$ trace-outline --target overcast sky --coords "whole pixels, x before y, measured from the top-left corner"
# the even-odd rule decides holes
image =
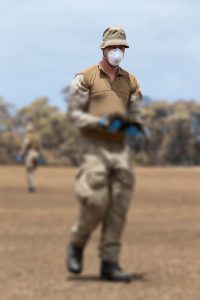
[[[144,95],[156,98],[172,101],[180,98],[200,100],[199,76],[200,68],[200,0],[142,0],[138,1],[130,0],[109,0],[105,1],[83,0],[0,0],[0,96],[19,107],[29,103],[39,96],[48,96],[51,103],[56,105],[63,109],[65,108],[61,91],[65,86],[69,84],[77,72],[99,62],[102,55],[99,48],[103,31],[111,25],[121,26],[126,32],[130,48],[126,52],[121,67],[136,75],[141,86]]]

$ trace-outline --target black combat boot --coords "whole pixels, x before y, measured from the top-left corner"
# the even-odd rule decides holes
[[[101,279],[106,280],[114,281],[129,282],[132,280],[133,280],[133,274],[123,272],[123,271],[119,266],[117,262],[107,261],[103,261],[101,267],[101,275],[100,273]]]
[[[82,264],[83,252],[83,248],[81,248],[77,246],[72,243],[70,243],[68,247],[68,251],[67,264],[67,268],[70,272],[78,274],[79,273],[81,273],[82,269]]]

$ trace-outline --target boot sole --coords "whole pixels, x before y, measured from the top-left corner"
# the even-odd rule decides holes
[[[118,282],[122,282],[131,283],[129,282],[133,281],[134,278],[133,277],[127,278],[115,278],[107,276],[104,275],[103,277],[102,275],[100,276],[101,280],[106,281]]]

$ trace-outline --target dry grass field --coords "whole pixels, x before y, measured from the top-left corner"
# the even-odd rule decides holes
[[[78,277],[72,276],[65,271],[65,259],[66,245],[69,235],[70,228],[77,216],[78,208],[73,192],[75,169],[65,168],[48,168],[44,167],[37,170],[38,191],[34,194],[30,194],[26,191],[24,167],[8,167],[0,166],[0,300],[122,300],[200,300],[200,168],[135,168],[137,184],[133,202],[128,217],[128,222],[124,234],[121,261],[124,268],[135,273],[135,280],[129,284],[123,283],[112,283],[100,281],[98,277],[99,267],[99,260],[97,254],[98,239],[99,235],[98,230],[94,233],[85,253],[85,266],[83,274]]]

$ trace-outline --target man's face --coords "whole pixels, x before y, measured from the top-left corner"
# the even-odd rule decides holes
[[[123,58],[125,50],[125,47],[120,45],[115,45],[113,46],[109,46],[104,49],[103,50],[104,59],[106,60],[108,64],[109,64],[113,67],[115,67],[119,66],[120,63]]]

